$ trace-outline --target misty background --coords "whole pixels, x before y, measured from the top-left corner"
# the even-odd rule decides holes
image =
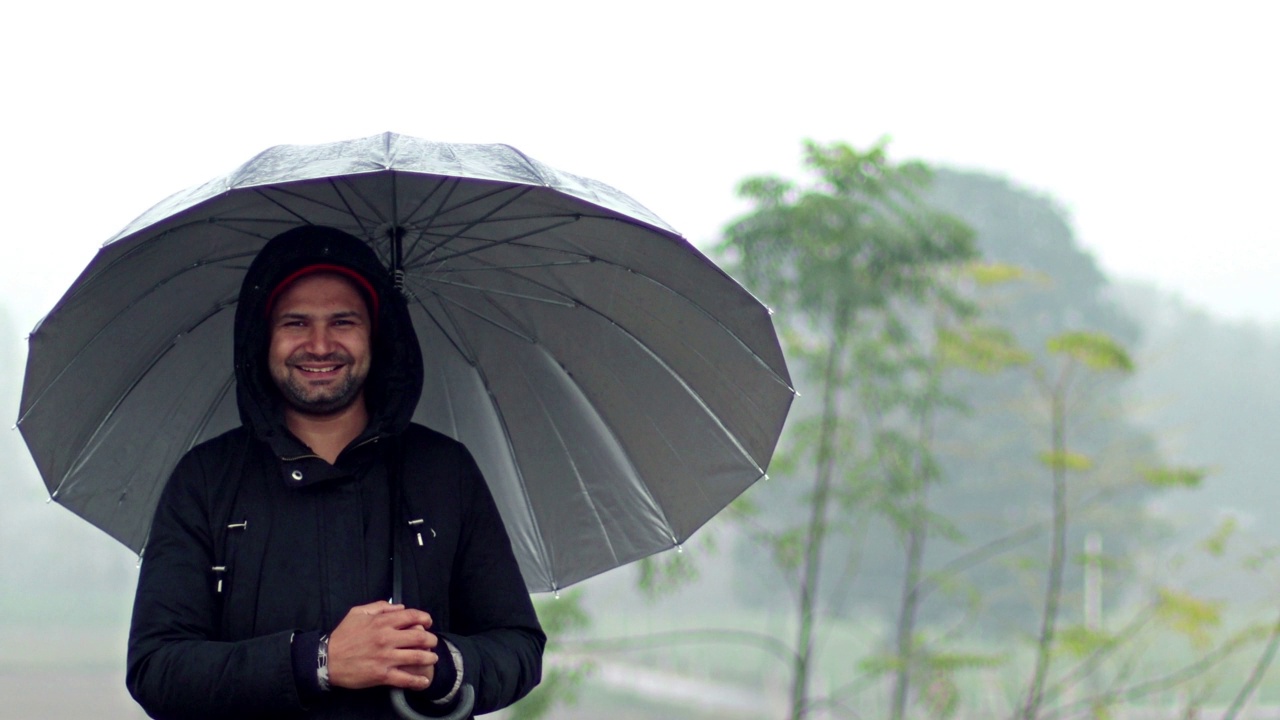
[[[225,172],[271,144],[331,141],[391,130],[436,140],[510,143],[547,164],[617,185],[710,252],[746,205],[733,192],[738,181],[755,174],[800,175],[800,140],[847,141],[863,148],[886,136],[891,157],[920,159],[940,169],[927,199],[969,223],[984,257],[1044,273],[996,314],[1030,347],[1060,328],[1085,327],[1106,332],[1131,352],[1137,370],[1108,388],[1121,409],[1091,426],[1098,449],[1117,439],[1127,455],[1206,469],[1207,479],[1195,489],[1130,496],[1071,541],[1079,553],[1087,529],[1188,593],[1230,604],[1240,624],[1270,615],[1277,581],[1248,563],[1280,544],[1280,528],[1269,520],[1280,506],[1270,437],[1280,425],[1280,300],[1273,287],[1280,264],[1272,205],[1280,113],[1270,88],[1280,56],[1273,38],[1277,11],[1262,3],[1227,2],[1210,9],[1154,3],[946,3],[741,5],[661,3],[626,8],[571,2],[472,10],[403,3],[227,3],[201,8],[142,2],[103,5],[75,2],[54,7],[29,4],[0,11],[4,141],[10,169],[0,181],[8,231],[0,247],[0,404],[16,419],[28,333],[109,236],[166,195]],[[727,626],[786,639],[791,595],[738,525],[717,521],[694,537],[681,554],[697,575],[656,596],[636,589],[640,570],[628,567],[581,584],[576,600],[591,618],[554,661],[570,668],[590,660],[576,705],[562,705],[552,717],[781,718],[784,665],[768,646],[731,644],[698,633]],[[0,515],[0,718],[142,717],[123,689],[124,643],[138,559],[48,499],[17,430],[3,433]],[[829,612],[843,622],[826,640],[843,653],[872,651],[890,621],[900,576],[894,539],[871,523],[855,557],[842,555],[827,587]],[[958,460],[938,502],[961,518],[956,548],[979,537],[992,514],[1006,517],[1037,491]],[[747,494],[767,506],[804,489],[777,472]],[[1007,439],[1008,418],[957,430],[956,443]],[[1232,536],[1227,558],[1183,560],[1226,528]],[[1107,583],[1103,612],[1126,605],[1136,589]],[[1014,588],[1016,572],[997,567],[979,578],[989,588]],[[968,388],[976,400],[998,396],[1008,380],[993,379]],[[804,386],[795,417],[813,410]],[[1002,630],[982,627],[977,634],[995,643]],[[1012,442],[1009,464],[1031,451]],[[637,636],[657,637],[652,644],[610,641]],[[1010,623],[1026,620],[1008,600]]]

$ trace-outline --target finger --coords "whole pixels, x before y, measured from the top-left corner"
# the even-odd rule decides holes
[[[439,656],[434,652],[422,650],[402,649],[388,655],[388,661],[396,667],[404,669],[420,668],[426,673],[426,668],[433,667],[439,662]]]
[[[348,614],[378,615],[383,613],[401,610],[405,607],[403,604],[392,604],[384,600],[380,600],[374,602],[353,607]]]
[[[399,668],[394,668],[389,670],[385,679],[385,684],[394,687],[402,688],[408,690],[425,690],[430,684],[430,679],[422,675],[411,673]]]
[[[383,612],[379,617],[380,621],[398,629],[407,629],[416,626],[421,626],[424,630],[431,627],[432,622],[429,614],[420,610],[402,608]]]
[[[413,628],[406,628],[387,636],[385,641],[388,646],[400,649],[421,650],[434,650],[439,642],[438,637],[431,633]]]

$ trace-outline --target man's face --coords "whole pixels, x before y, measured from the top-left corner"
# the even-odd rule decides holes
[[[271,337],[268,360],[269,371],[288,404],[296,411],[311,415],[331,415],[346,409],[358,400],[363,402],[362,390],[371,364],[370,347],[371,324],[365,301],[350,281],[337,274],[319,273],[296,280],[280,294],[271,311]]]

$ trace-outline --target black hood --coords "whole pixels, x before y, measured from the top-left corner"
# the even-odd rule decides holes
[[[378,296],[378,314],[373,320],[370,373],[363,390],[371,421],[363,436],[395,434],[404,430],[411,420],[422,390],[423,368],[421,353],[404,296],[395,288],[389,271],[366,242],[337,229],[320,226],[302,226],[287,231],[269,240],[251,264],[242,283],[235,319],[234,354],[238,405],[242,423],[258,437],[270,441],[286,436],[281,396],[267,369],[267,355],[270,341],[266,304],[273,289],[285,278],[304,267],[316,264],[333,264],[352,269],[367,279]]]

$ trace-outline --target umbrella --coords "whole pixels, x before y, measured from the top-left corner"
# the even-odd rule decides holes
[[[413,419],[464,442],[475,455],[500,508],[530,592],[553,590],[658,551],[675,547],[764,474],[794,394],[768,310],[665,223],[626,195],[604,184],[553,169],[508,146],[437,143],[392,133],[332,144],[272,147],[229,174],[161,201],[106,243],[31,336],[18,425],[53,498],[134,550],[143,552],[154,507],[173,466],[189,448],[238,425],[232,364],[232,321],[242,273],[266,240],[299,223],[335,226],[368,241],[404,286],[427,365],[423,395]]]

